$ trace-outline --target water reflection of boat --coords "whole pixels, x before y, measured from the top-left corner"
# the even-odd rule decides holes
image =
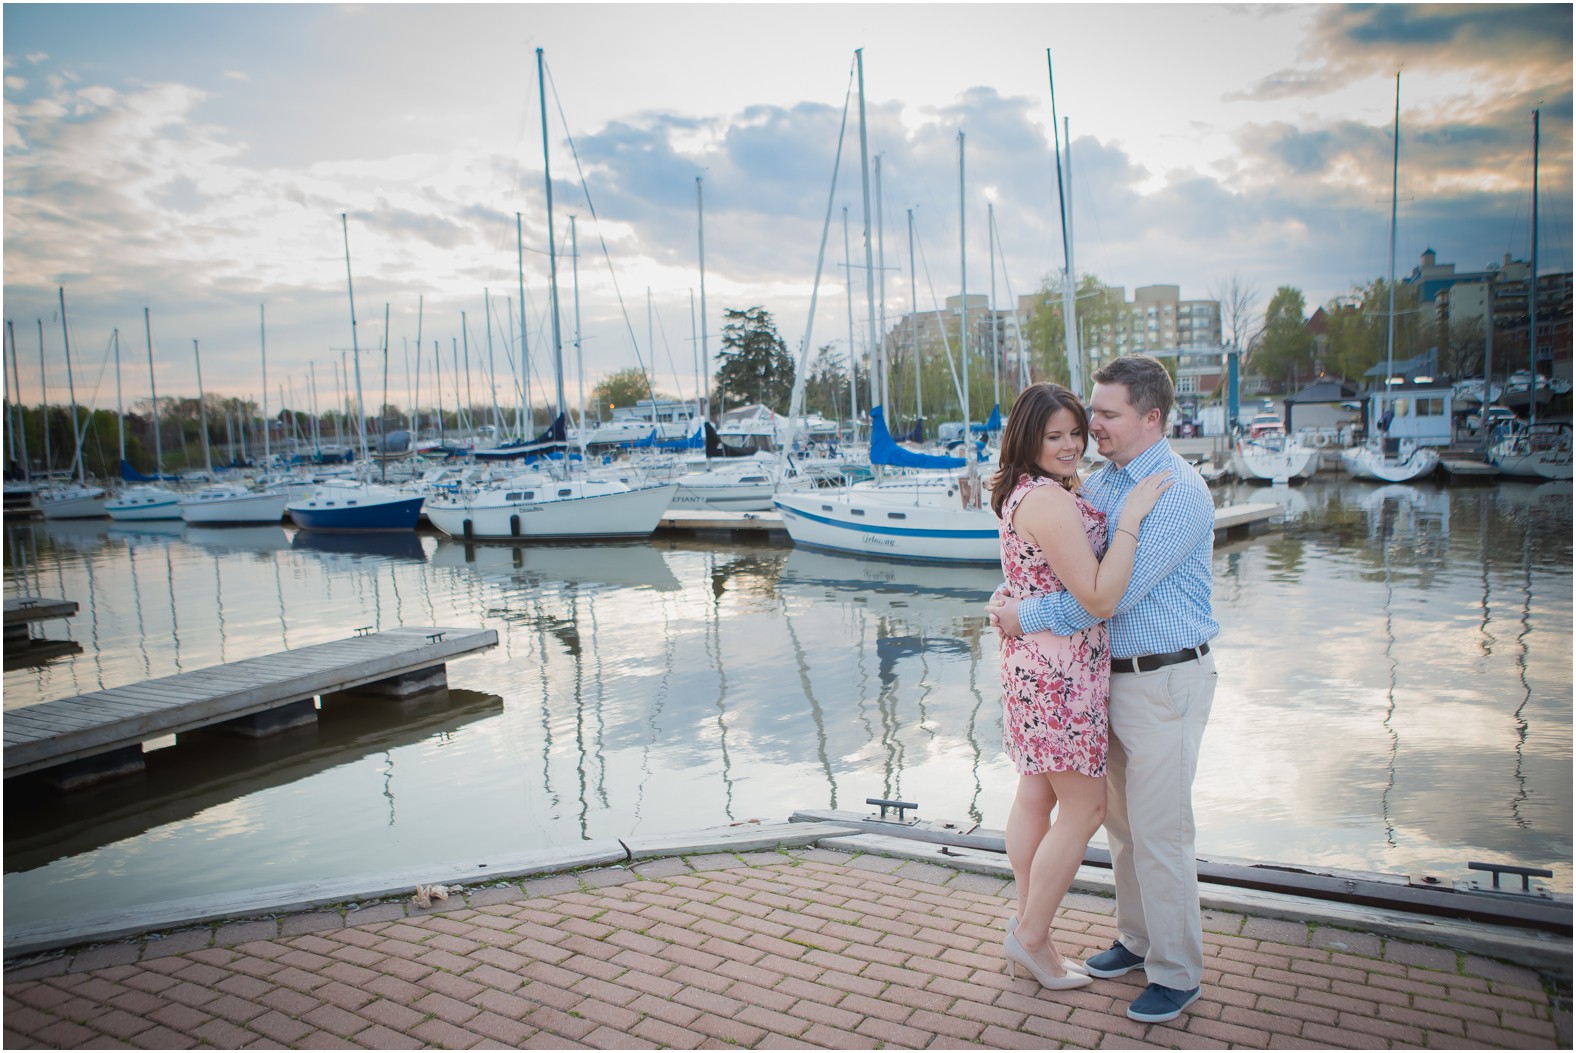
[[[186,529],[186,523],[179,518],[162,520],[111,520],[107,527],[108,536],[130,540],[145,539],[164,539],[182,537]]]
[[[105,545],[110,537],[108,520],[102,519],[46,519],[39,529],[59,547],[82,551],[88,551]]]
[[[278,525],[221,527],[206,527],[187,524],[184,539],[199,547],[219,552],[266,552],[281,551],[290,548],[290,540],[283,527]]]
[[[521,583],[565,583],[649,588],[658,591],[676,591],[681,587],[660,551],[645,543],[628,544],[562,545],[539,543],[516,545],[495,543],[467,544],[456,539],[440,539],[430,559],[434,566],[469,570],[489,578],[506,578]]]
[[[315,530],[301,530],[296,533],[290,544],[291,550],[355,556],[379,557],[408,562],[426,562],[427,554],[420,537],[412,531],[365,533],[338,533]]]
[[[888,596],[947,599],[982,605],[1001,582],[1001,568],[984,565],[907,563],[823,552],[795,547],[787,556],[779,580],[779,586],[790,588],[816,587]]]

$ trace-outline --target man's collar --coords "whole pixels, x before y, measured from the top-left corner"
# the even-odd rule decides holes
[[[1108,469],[1115,472],[1123,472],[1131,479],[1141,479],[1159,470],[1167,464],[1170,456],[1170,446],[1163,435],[1151,446],[1134,458],[1125,467],[1119,468],[1108,461]]]

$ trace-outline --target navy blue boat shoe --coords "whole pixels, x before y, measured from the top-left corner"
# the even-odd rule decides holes
[[[1141,967],[1144,963],[1144,958],[1134,954],[1125,948],[1120,942],[1116,940],[1110,948],[1089,957],[1084,963],[1085,968],[1089,975],[1099,978],[1112,978],[1121,976],[1135,968]]]
[[[1139,1022],[1154,1023],[1170,1021],[1178,1017],[1185,1008],[1201,996],[1201,987],[1185,991],[1174,989],[1155,983],[1150,983],[1142,994],[1131,1004],[1126,1013],[1128,1018]]]

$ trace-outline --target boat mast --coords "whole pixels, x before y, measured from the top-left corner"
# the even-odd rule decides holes
[[[160,413],[157,393],[149,308],[145,306],[144,310],[145,322],[145,333],[147,345],[155,441],[156,471],[161,482],[163,478],[162,459],[162,446],[160,426]]]
[[[876,210],[876,236],[877,252],[876,267],[871,280],[876,283],[878,310],[878,326],[875,339],[876,353],[881,366],[880,370],[883,404],[890,402],[886,335],[884,239],[884,212],[881,173],[881,153],[874,158],[874,183]]]
[[[485,326],[487,337],[487,358],[493,415],[493,423],[496,438],[499,442],[503,441],[503,433],[500,410],[497,399],[497,389],[491,321],[490,292],[484,288],[484,306]]]
[[[577,409],[581,439],[582,457],[585,451],[585,402],[580,293],[578,278],[578,255],[576,225],[576,217],[570,214],[570,240],[574,314],[574,340],[577,377]],[[704,343],[704,331],[701,337]],[[702,374],[702,383],[706,382]]]
[[[58,288],[61,311],[61,321],[67,370],[68,387],[71,409],[72,430],[75,438],[75,459],[80,485],[86,486],[84,457],[82,457],[81,436],[78,430],[78,408],[74,394],[74,385],[69,348],[69,336],[63,290],[63,286]]]
[[[348,238],[348,221],[346,213],[342,213],[342,226],[345,247],[347,275],[347,289],[352,329],[352,347],[351,352],[355,360],[357,428],[361,459],[365,461],[368,456],[365,422],[365,410],[356,321],[354,309],[353,286]]]
[[[201,376],[200,359],[200,352],[198,341],[194,337],[193,341],[197,383],[199,390],[199,405],[202,443],[204,453],[205,469],[211,479],[213,475],[206,409],[206,400]]]
[[[7,319],[7,329],[10,340],[11,350],[12,388],[13,392],[12,407],[13,433],[19,446],[21,471],[24,481],[30,481],[30,460],[27,447],[25,424],[25,413],[21,404],[20,379],[17,348],[13,323]]]
[[[1001,399],[1000,394],[1000,358],[999,335],[996,316],[996,229],[993,203],[987,203],[989,245],[990,273],[990,298],[987,316],[989,321],[991,337],[991,353],[993,388],[993,404],[999,407]]]
[[[542,133],[548,238],[550,314],[556,401],[555,418],[564,416],[566,412],[556,265],[556,247],[554,237],[553,202],[550,170],[547,116],[545,94],[544,52],[542,48],[536,48]]]
[[[854,304],[852,288],[854,266],[850,254],[848,205],[843,207],[843,218],[845,261],[844,265],[847,300],[848,338],[850,369],[849,378],[850,384],[851,406],[850,419],[856,443],[858,438],[857,417],[858,413],[857,357],[855,341],[854,320]]]
[[[120,353],[118,339],[118,327],[111,331],[114,349],[116,386],[119,458],[123,465],[126,461],[124,415],[122,396],[122,386]]]
[[[1075,292],[1073,285],[1072,243],[1069,221],[1070,178],[1064,178],[1064,172],[1070,177],[1070,164],[1064,166],[1061,147],[1060,124],[1057,113],[1051,52],[1047,47],[1047,64],[1052,114],[1052,127],[1057,176],[1058,196],[1064,253],[1064,269],[1062,293],[1065,341],[1069,371],[1069,386],[1078,397],[1085,397],[1082,356],[1077,345],[1077,330],[1075,316]]]
[[[1392,201],[1389,250],[1386,361],[1384,384],[1386,398],[1381,403],[1381,414],[1390,402],[1393,368],[1393,356],[1395,309],[1395,264],[1397,233],[1398,173],[1399,145],[1399,107],[1400,75],[1399,71],[1396,76],[1392,182]]]
[[[411,415],[413,419],[413,446],[419,446],[421,429],[419,405],[419,397],[421,384],[420,377],[420,363],[422,342],[422,328],[424,317],[424,294],[418,297],[418,328],[416,336],[416,356],[414,366],[414,390],[411,396]]]
[[[1537,285],[1538,239],[1538,177],[1540,137],[1540,110],[1533,110],[1534,150],[1531,249],[1528,302],[1529,310],[1530,375],[1528,390],[1528,417],[1529,427],[1535,424],[1539,375],[1537,369]],[[1485,377],[1485,395],[1487,382]]]
[[[923,422],[921,364],[917,310],[917,274],[915,266],[915,248],[913,210],[911,207],[907,212],[908,239],[909,245],[909,266],[911,281],[910,309],[913,362],[915,373],[916,423],[920,428],[920,439],[924,439]]]
[[[315,378],[315,362],[309,362],[310,395],[312,418],[312,431],[313,454],[314,461],[320,457],[320,425],[317,392]]]
[[[707,332],[704,251],[704,218],[702,188],[702,177],[696,176],[698,249],[699,253],[700,329],[700,346],[703,369],[701,376],[701,389],[704,395],[704,405],[709,419],[710,400],[709,385],[709,350]],[[578,317],[578,285],[577,287],[577,319]],[[573,219],[571,228],[573,232]]]
[[[271,443],[270,439],[271,425],[268,412],[267,389],[266,346],[265,305],[260,303],[259,308],[260,340],[262,376],[263,381],[262,396],[263,401],[262,410],[265,455],[264,462],[266,466],[271,458]]]
[[[856,50],[860,104],[860,141],[862,172],[862,185],[867,308],[869,329],[867,343],[870,353],[870,392],[871,404],[885,406],[887,402],[884,379],[881,375],[879,356],[876,349],[877,323],[873,280],[875,264],[873,253],[870,169],[866,122],[866,97],[864,79],[862,48]]]
[[[527,345],[525,307],[525,296],[523,280],[523,230],[521,213],[516,212],[517,234],[517,278],[519,291],[520,355],[519,365],[520,383],[520,436],[523,442],[532,426],[530,413],[529,396],[530,373],[527,361],[528,350]]]
[[[960,297],[961,301],[960,326],[960,358],[962,366],[962,403],[964,453],[970,476],[974,476],[976,469],[970,415],[969,355],[966,250],[965,151],[965,133],[960,130],[958,134],[959,162],[960,241]],[[978,507],[978,493],[971,493],[969,507]]]
[[[41,395],[43,404],[44,460],[44,472],[46,480],[53,470],[50,434],[49,405],[47,391],[47,377],[45,367],[44,338],[42,320],[38,319]]]

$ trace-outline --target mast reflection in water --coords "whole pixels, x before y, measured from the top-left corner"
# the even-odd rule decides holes
[[[322,540],[277,527],[229,530],[64,521],[6,525],[7,592],[76,599],[80,614],[45,629],[83,648],[5,670],[7,709],[397,625],[464,625],[497,629],[500,647],[449,666],[450,691],[412,706],[330,697],[316,726],[255,744],[196,733],[148,754],[147,775],[68,797],[7,786],[5,918],[8,925],[229,890],[494,857],[591,838],[647,835],[824,807],[861,808],[869,795],[917,800],[928,817],[1003,826],[1017,776],[1001,751],[998,644],[982,613],[995,570],[882,563],[761,543],[685,540],[590,546],[467,545],[433,537]],[[1470,858],[1551,867],[1559,890],[1571,889],[1571,486],[1518,483],[1454,491],[1320,479],[1298,489],[1221,490],[1220,502],[1277,500],[1286,508],[1283,530],[1216,546],[1219,688],[1195,789],[1203,854],[1459,878]]]

